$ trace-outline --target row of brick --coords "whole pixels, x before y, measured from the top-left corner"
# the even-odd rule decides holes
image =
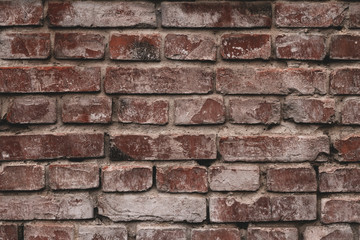
[[[313,27],[318,28],[343,26],[346,18],[349,18],[349,28],[360,28],[360,4],[356,3],[349,4],[332,2],[314,3],[309,2],[305,3],[283,2],[271,4],[270,2],[224,2],[220,4],[215,2],[162,2],[161,7],[161,23],[162,27],[183,28],[254,28],[258,27],[269,28],[272,24],[272,6],[274,10],[275,26],[288,28],[307,27]],[[104,3],[95,1],[77,2],[67,1],[63,2],[48,2],[47,17],[50,26],[57,27],[128,27],[151,28],[157,27],[156,5],[148,2],[108,2]],[[34,0],[30,1],[9,1],[1,2],[0,9],[1,26],[42,25],[44,8],[41,0]]]

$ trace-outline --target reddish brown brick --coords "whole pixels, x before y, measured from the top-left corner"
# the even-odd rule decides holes
[[[213,71],[201,68],[171,68],[167,67],[157,68],[132,68],[108,67],[107,69],[104,86],[106,93],[142,94],[195,94],[193,93],[205,94],[212,91],[212,84],[214,77]]]
[[[67,224],[45,223],[29,223],[24,225],[24,240],[38,240],[36,239],[42,240],[59,239],[70,240],[74,240],[75,238],[75,229],[73,225]]]
[[[154,100],[147,98],[120,98],[118,102],[117,109],[117,116],[119,121],[125,123],[151,124],[158,124],[163,125],[168,123],[168,114],[169,104],[167,100],[163,100],[159,99]]]
[[[314,161],[321,153],[329,154],[329,140],[327,136],[302,136],[270,135],[268,136],[232,136],[220,138],[219,147],[219,151],[225,161],[229,161],[264,162],[293,162]]]
[[[304,238],[302,239],[307,240],[327,240],[354,239],[354,235],[353,233],[350,225],[340,224],[333,224],[335,225],[321,226],[310,226],[306,227],[304,232],[303,234]]]
[[[125,226],[117,225],[82,225],[80,226],[79,227],[79,231],[78,235],[79,239],[84,240],[88,239],[95,240],[107,240],[105,239],[114,240],[127,240],[127,230]]]
[[[82,67],[2,67],[0,70],[0,92],[17,93],[30,93],[53,92],[92,92],[100,90],[100,82],[101,78],[100,73],[100,68],[96,67],[80,68]]]
[[[275,227],[271,228],[267,227],[249,227],[247,233],[247,240],[298,240],[298,232],[297,228],[285,228]]]
[[[158,34],[139,34],[135,35],[121,34],[112,34],[110,40],[109,45],[110,57],[111,59],[120,60],[146,61],[160,61],[160,54],[161,36]]]
[[[338,152],[339,157],[338,158],[339,161],[344,162],[356,162],[360,161],[360,155],[358,154],[360,150],[360,136],[358,135],[353,135],[345,137],[344,137],[335,141],[334,146]]]
[[[143,27],[147,28],[156,26],[155,4],[148,2],[105,2],[88,1],[84,2],[78,1],[73,2],[69,1],[63,2],[49,2],[48,7],[48,19],[51,26],[64,27],[77,27],[75,26],[84,27]]]
[[[18,240],[18,226],[14,224],[10,224],[2,223],[4,224],[0,224],[0,239],[5,240]]]
[[[180,2],[178,3],[164,2],[161,4],[162,18],[162,26],[166,27],[189,28],[217,28],[221,27],[230,28],[241,28],[264,27],[271,27],[271,3],[255,3],[233,2],[224,2],[221,4],[214,2]]]
[[[341,26],[345,18],[346,5],[341,3],[330,2],[318,3],[304,2],[296,3],[283,2],[275,4],[275,17],[276,25],[282,27],[333,27]]]
[[[10,100],[7,110],[6,120],[10,123],[22,124],[35,123],[55,123],[57,118],[56,109],[56,98],[41,97],[27,96],[25,97],[21,97],[15,98]]]
[[[350,197],[342,196],[344,197],[339,197],[325,198],[321,199],[321,221],[326,224],[343,222],[346,223],[360,223],[360,197]]]
[[[201,159],[216,159],[216,140],[215,135],[116,135],[111,137],[111,157],[115,160],[178,160]]]
[[[197,98],[175,99],[175,125],[186,125],[209,124],[219,124],[224,123],[225,119],[225,109],[223,99],[222,97],[210,97],[206,98]]]
[[[269,59],[271,54],[271,39],[270,35],[264,34],[224,34],[221,39],[221,48],[220,52],[223,59]]]
[[[351,99],[345,99],[341,110],[341,123],[344,124],[360,124],[360,100],[355,98]]]
[[[48,33],[7,33],[1,35],[0,40],[1,44],[0,45],[0,58],[5,59],[47,59],[50,55],[50,47],[51,49],[50,34]]]
[[[41,0],[20,0],[16,1],[0,1],[0,26],[35,25],[42,25],[43,13],[43,6]]]
[[[127,192],[131,191],[132,192],[145,191],[151,188],[153,183],[153,171],[151,166],[137,165],[113,166],[106,166],[102,168],[102,190],[105,192]]]
[[[105,40],[104,36],[99,34],[81,33],[56,33],[55,36],[54,50],[54,54],[55,58],[60,59],[100,59],[104,58],[105,48]]]
[[[181,167],[177,166],[158,166],[156,169],[156,186],[159,191],[172,192],[208,192],[207,171],[206,167],[196,166],[185,166]]]
[[[206,36],[198,34],[168,34],[165,38],[165,42],[164,51],[165,57],[169,59],[180,60],[191,60],[212,61],[216,61],[216,46],[214,37],[210,36]]]
[[[191,234],[191,240],[205,240],[203,239],[210,240],[217,240],[221,239],[228,240],[237,240],[241,238],[241,232],[236,228],[210,228],[206,229],[192,229]]]
[[[355,95],[360,95],[360,68],[341,68],[339,69],[335,69],[331,74],[330,90],[332,94],[339,95],[346,95],[350,94]]]
[[[64,134],[59,133],[57,134],[27,135],[4,135],[0,136],[0,160],[35,160],[42,159],[71,158],[102,157],[104,154],[104,134],[84,134],[86,133],[78,134]]]
[[[40,165],[2,165],[0,173],[0,191],[26,191],[39,190],[45,187],[45,168]]]
[[[353,28],[360,28],[360,4],[358,3],[350,3],[349,9],[349,13],[350,17],[349,16],[350,26],[348,27]]]
[[[111,122],[112,106],[112,102],[111,98],[106,97],[90,96],[72,96],[70,97],[66,97],[63,99],[62,112],[62,121],[66,123],[107,123]]]
[[[333,59],[354,60],[360,60],[360,35],[335,35],[331,37],[330,50],[330,58]]]
[[[319,188],[321,192],[360,192],[360,168],[353,166],[344,167],[342,166],[327,166],[329,167],[323,166],[325,167],[320,167],[319,172]]]
[[[150,227],[141,227],[137,229],[137,233],[136,240],[155,240],[153,239],[160,240],[169,240],[173,239],[180,240],[185,240],[187,239],[186,235],[186,228],[176,227],[152,227],[148,226]]]
[[[281,59],[309,60],[324,60],[326,53],[326,48],[325,37],[322,35],[278,35],[275,41],[276,49],[276,56]]]

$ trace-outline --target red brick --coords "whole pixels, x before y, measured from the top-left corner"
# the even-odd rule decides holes
[[[324,60],[326,53],[326,48],[325,37],[322,35],[278,35],[275,40],[276,48],[276,56],[281,59],[309,60]]]
[[[45,188],[45,168],[40,165],[2,165],[0,173],[0,191],[26,191],[39,190]]]
[[[247,233],[247,240],[298,240],[298,230],[295,228],[288,228],[272,227],[274,228],[266,227],[249,227]]]
[[[55,36],[54,50],[54,54],[55,58],[60,59],[100,59],[104,58],[105,48],[105,37],[99,34],[81,33],[56,33]]]
[[[336,140],[334,144],[335,149],[338,151],[338,156],[339,154],[338,160],[342,162],[356,162],[360,161],[360,155],[358,154],[360,150],[360,136],[358,135],[352,135]]]
[[[105,192],[132,192],[145,191],[151,188],[153,183],[153,171],[151,166],[137,165],[133,165],[117,166],[111,165],[113,166],[106,166],[102,168],[102,190]]]
[[[66,97],[63,99],[62,112],[62,121],[66,123],[107,123],[111,122],[112,106],[112,102],[111,98],[106,97],[90,96],[72,96],[70,97]]]
[[[138,34],[134,35],[122,34],[112,34],[110,40],[109,45],[110,57],[111,59],[120,60],[145,61],[160,61],[160,54],[161,36],[158,34]]]
[[[156,169],[156,186],[159,191],[170,192],[208,192],[207,171],[206,167],[196,166],[185,166],[181,167],[177,166],[158,166]]]
[[[241,238],[241,232],[236,228],[211,228],[207,229],[192,229],[191,234],[191,240],[205,240],[203,239],[210,240],[223,240],[221,239],[228,240],[237,240]]]
[[[220,124],[225,122],[225,109],[223,99],[222,97],[209,97],[205,98],[197,98],[175,99],[175,125],[187,125],[210,124]]]
[[[269,59],[271,55],[271,39],[270,35],[264,34],[224,34],[221,39],[221,48],[220,52],[223,59]]]
[[[331,37],[330,50],[330,58],[333,59],[354,60],[360,60],[360,35],[335,35]]]
[[[0,26],[11,26],[32,25],[42,25],[43,13],[43,6],[41,0],[22,0],[18,1],[0,1]]]
[[[50,47],[51,49],[50,34],[48,33],[7,33],[1,35],[0,39],[1,43],[0,48],[0,58],[5,59],[47,59],[50,55]]]
[[[5,240],[18,240],[18,226],[14,224],[10,224],[2,223],[4,224],[0,224],[0,239]]]
[[[27,135],[4,135],[0,136],[0,160],[35,160],[42,159],[71,158],[100,157],[104,155],[104,134],[64,134],[59,133],[57,134]]]
[[[331,73],[330,92],[336,95],[346,95],[351,94],[356,95],[360,95],[360,68],[341,68],[335,70]]]
[[[132,68],[108,67],[107,69],[104,86],[106,93],[142,94],[195,94],[193,93],[205,94],[211,92],[214,78],[214,73],[210,70],[199,68],[171,68],[167,67],[157,68]]]
[[[333,27],[342,26],[345,17],[346,4],[328,2],[324,3],[317,3],[305,2],[303,3],[275,3],[275,17],[276,25],[282,27]]]
[[[284,196],[274,197],[265,196],[259,197],[251,197],[245,196],[236,198],[234,197],[210,197],[210,221],[215,223],[228,222],[257,222],[280,221],[293,221],[316,220],[316,195],[282,195]]]
[[[319,188],[321,192],[360,192],[360,168],[355,166],[350,166],[346,167],[340,166],[327,166],[329,167],[323,166],[325,167],[320,167],[319,172]]]
[[[151,124],[158,124],[163,125],[168,123],[168,114],[169,104],[167,100],[163,100],[159,99],[154,100],[147,98],[120,98],[118,102],[117,109],[117,116],[119,121],[125,123]]]
[[[321,199],[321,221],[326,224],[343,222],[346,223],[360,223],[360,197],[333,197],[331,198],[325,198]]]
[[[349,16],[350,26],[348,27],[353,28],[360,28],[360,4],[358,3],[350,3],[349,9],[349,13],[350,17]]]
[[[96,67],[81,68],[79,67],[2,67],[0,70],[0,92],[15,93],[30,93],[53,92],[92,92],[100,90],[100,82],[101,78],[100,73],[100,68]]]
[[[360,100],[355,98],[353,99],[345,99],[341,110],[341,123],[344,124],[360,124]]]
[[[240,98],[229,98],[229,122],[237,124],[279,124],[281,116],[281,105],[279,99],[273,98]]]
[[[165,2],[161,4],[162,20],[162,26],[166,27],[189,28],[241,28],[264,27],[271,27],[271,3],[254,3],[232,2],[222,2],[221,4],[214,2],[185,2],[175,3]]]
[[[44,223],[28,223],[30,224],[25,224],[24,229],[24,240],[50,240],[54,239],[69,240],[74,240],[75,238],[75,230],[73,225],[67,224]]]
[[[219,151],[225,161],[233,162],[234,161],[257,162],[299,162],[316,160],[319,154],[326,153],[324,154],[329,154],[329,140],[327,136],[316,136],[274,135],[264,136],[232,136],[220,138],[219,147]]]
[[[214,37],[197,34],[167,34],[165,38],[164,54],[166,58],[176,60],[191,60],[212,61],[216,61],[216,45]]]
[[[111,194],[104,194],[98,197],[98,204],[99,214],[107,217],[116,222],[119,221],[157,221],[164,222],[162,221],[181,222],[192,222],[196,223],[203,222],[206,218],[206,199],[202,197],[194,196],[156,195],[158,196],[150,195],[126,194],[127,195]]]
[[[27,195],[0,196],[0,220],[28,220],[41,219],[45,220],[78,219],[90,219],[94,217],[92,200],[91,202],[89,195],[85,194],[61,194],[41,196],[42,195],[31,195],[27,194]]]
[[[48,7],[48,18],[51,26],[64,27],[127,27],[156,27],[155,5],[153,3],[145,2],[94,2],[96,1],[76,2],[67,1],[65,2],[49,2]]]
[[[255,191],[259,189],[260,185],[260,170],[258,166],[254,165],[227,165],[223,164],[218,166],[212,165],[209,169],[209,186],[212,191]]]
[[[174,239],[179,240],[185,240],[187,239],[186,234],[186,228],[176,227],[139,227],[141,228],[137,229],[137,233],[136,240],[155,240],[153,239],[160,240],[170,240]]]
[[[325,94],[327,90],[328,79],[325,71],[321,69],[309,69],[297,68],[279,69],[275,68],[265,69],[255,69],[246,67],[248,68],[240,68],[236,69],[232,68],[218,68],[217,71],[216,88],[218,92],[225,94],[270,94],[285,95],[294,92],[300,95]]]
[[[83,163],[79,164],[51,164],[48,169],[48,173],[49,183],[50,188],[54,190],[69,189],[86,189],[95,188],[99,186],[99,167],[95,164],[90,164]]]
[[[334,224],[336,225],[320,226],[310,226],[306,227],[304,233],[303,232],[304,240],[327,240],[354,239],[354,235],[352,231],[351,226],[347,225],[339,224]]]
[[[20,97],[11,99],[9,104],[7,110],[6,120],[10,123],[22,124],[37,123],[55,123],[57,118],[56,107],[56,98],[41,97],[27,96],[25,97]]]
[[[114,240],[127,240],[127,230],[125,226],[113,225],[82,225],[80,226],[79,227],[79,231],[78,235],[79,239],[84,240],[88,239],[95,240],[107,240],[105,239]]]
[[[317,188],[317,179],[315,170],[311,167],[304,166],[302,167],[270,167],[267,171],[267,190],[275,192],[316,192]]]
[[[179,160],[202,159],[216,159],[216,139],[215,135],[116,135],[111,137],[111,157],[115,160]]]
[[[296,98],[292,97],[286,99],[284,103],[283,109],[283,113],[284,119],[290,119],[297,123],[333,123],[335,116],[335,100],[328,98]]]

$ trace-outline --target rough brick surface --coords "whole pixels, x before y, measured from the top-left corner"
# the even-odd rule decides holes
[[[330,46],[330,58],[334,59],[353,60],[360,60],[360,36],[358,35],[334,35],[336,36],[332,36]]]
[[[73,225],[67,224],[61,224],[39,223],[33,224],[29,223],[31,224],[25,224],[24,229],[24,240],[43,239],[55,239],[74,240],[75,238],[75,229]]]
[[[235,240],[240,239],[241,235],[240,231],[238,229],[234,228],[211,228],[209,229],[193,229],[191,232],[191,240],[201,240],[205,239],[210,240],[224,239],[229,240]]]
[[[344,124],[360,124],[360,100],[355,98],[353,99],[345,99],[343,102],[343,106],[341,110],[341,123]]]
[[[331,93],[338,95],[347,95],[351,94],[356,95],[360,95],[360,68],[339,68],[341,69],[336,69],[332,71],[330,79],[331,79],[330,85],[330,89]]]
[[[357,195],[357,197],[339,197],[325,198],[321,199],[321,221],[326,224],[333,223],[342,223],[340,222],[349,223],[360,223],[360,213],[359,209],[360,205],[360,199]]]
[[[160,240],[169,240],[173,239],[180,240],[185,240],[187,239],[186,234],[186,230],[187,229],[178,227],[179,228],[173,227],[139,227],[141,228],[137,229],[137,233],[136,240],[151,240],[155,239]]]
[[[247,239],[250,240],[280,240],[278,239],[285,240],[298,240],[298,230],[295,228],[280,228],[259,227],[249,227],[248,230],[247,235]]]
[[[360,148],[360,136],[358,135],[349,135],[351,136],[344,137],[339,139],[335,141],[334,146],[338,152],[339,157],[338,158],[339,161],[350,162],[356,162],[360,161],[360,157],[358,153]]]
[[[119,240],[127,240],[127,231],[126,227],[119,225],[81,225],[83,226],[79,226],[78,235],[79,239],[82,240],[90,239],[93,240],[99,239],[100,240],[104,239]]]
[[[17,1],[4,1],[0,2],[0,26],[12,26],[41,25],[43,17],[43,6],[41,0],[19,0]]]
[[[360,192],[360,168],[353,166],[345,167],[327,166],[329,167],[324,166],[319,168],[319,190],[322,192]]]
[[[349,225],[345,225],[335,224],[337,225],[321,226],[312,226],[306,227],[304,233],[303,232],[304,240],[328,240],[349,239],[354,239],[354,235],[350,226]]]
[[[360,28],[360,4],[358,3],[351,3],[349,7],[350,23],[350,28]]]
[[[0,227],[0,238],[4,240],[18,240],[18,226],[14,224],[1,224]]]

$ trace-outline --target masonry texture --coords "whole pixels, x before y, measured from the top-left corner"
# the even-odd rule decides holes
[[[360,2],[355,0],[282,1],[274,0],[220,1],[215,0],[169,1],[151,0],[134,1],[120,0],[0,0],[0,240],[323,240],[360,240]]]

